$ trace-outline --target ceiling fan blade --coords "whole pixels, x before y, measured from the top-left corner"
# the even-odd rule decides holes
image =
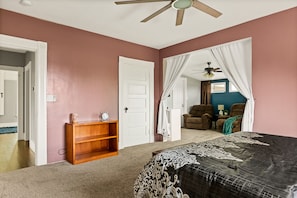
[[[216,72],[221,72],[220,68],[214,68],[213,71]]]
[[[222,16],[222,13],[216,10],[201,2],[197,0],[193,0],[193,2],[192,6],[199,10],[204,12],[216,18],[220,16],[221,14]]]
[[[177,10],[176,25],[177,26],[182,24],[184,13],[185,9],[179,9],[181,10]]]
[[[171,8],[171,6],[172,2],[169,3],[169,4],[163,7],[146,18],[141,21],[142,22],[146,22],[160,14],[170,8]]]
[[[118,5],[128,4],[143,3],[157,2],[170,1],[172,0],[131,0],[129,1],[118,1],[114,3]]]

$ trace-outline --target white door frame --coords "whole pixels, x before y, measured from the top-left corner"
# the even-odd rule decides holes
[[[119,57],[119,107],[118,111],[119,115],[118,114],[119,120],[119,149],[120,149],[124,148],[123,139],[124,141],[123,135],[124,137],[123,130],[123,125],[122,123],[123,119],[122,112],[124,111],[124,107],[123,100],[124,102],[123,94],[123,90],[122,88],[124,84],[123,81],[123,69],[120,65],[120,61],[127,61],[131,60],[136,61],[143,61],[141,60],[133,59],[120,56]],[[149,89],[149,129],[149,143],[154,142],[154,94],[154,67],[151,67],[150,70]]]
[[[6,50],[19,51],[29,51],[35,53],[35,77],[34,75],[35,81],[35,114],[36,122],[34,123],[33,130],[35,130],[36,138],[35,143],[36,141],[35,152],[35,165],[42,165],[47,164],[47,117],[46,94],[47,70],[47,43],[43,42],[26,39],[0,34],[0,49]]]

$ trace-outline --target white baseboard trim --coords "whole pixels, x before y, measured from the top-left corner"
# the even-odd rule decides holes
[[[18,123],[16,122],[12,122],[14,123],[0,123],[0,127],[17,127],[18,125]]]

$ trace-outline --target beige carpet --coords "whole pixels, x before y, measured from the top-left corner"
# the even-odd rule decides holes
[[[63,162],[42,166],[25,168],[10,172],[0,174],[0,198],[31,198],[35,197],[42,198],[78,198],[82,197],[89,198],[128,198],[133,197],[133,188],[134,182],[139,173],[150,158],[152,152],[158,150],[192,142],[199,142],[208,140],[223,136],[223,134],[213,131],[203,131],[184,129],[182,131],[182,140],[171,142],[159,142],[130,147],[120,150],[119,155],[112,157],[89,162],[77,165],[72,165],[67,162]]]

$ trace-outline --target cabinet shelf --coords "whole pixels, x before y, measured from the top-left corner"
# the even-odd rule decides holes
[[[118,137],[114,135],[115,136],[100,135],[96,135],[94,136],[84,137],[76,138],[75,142],[77,143],[75,144],[82,143],[96,141],[98,141],[108,139],[113,139]]]
[[[118,121],[114,120],[115,121],[100,122],[98,121],[75,123],[72,124],[66,123],[66,158],[70,163],[75,164],[81,163],[102,158],[107,157],[113,156],[118,154]]]

